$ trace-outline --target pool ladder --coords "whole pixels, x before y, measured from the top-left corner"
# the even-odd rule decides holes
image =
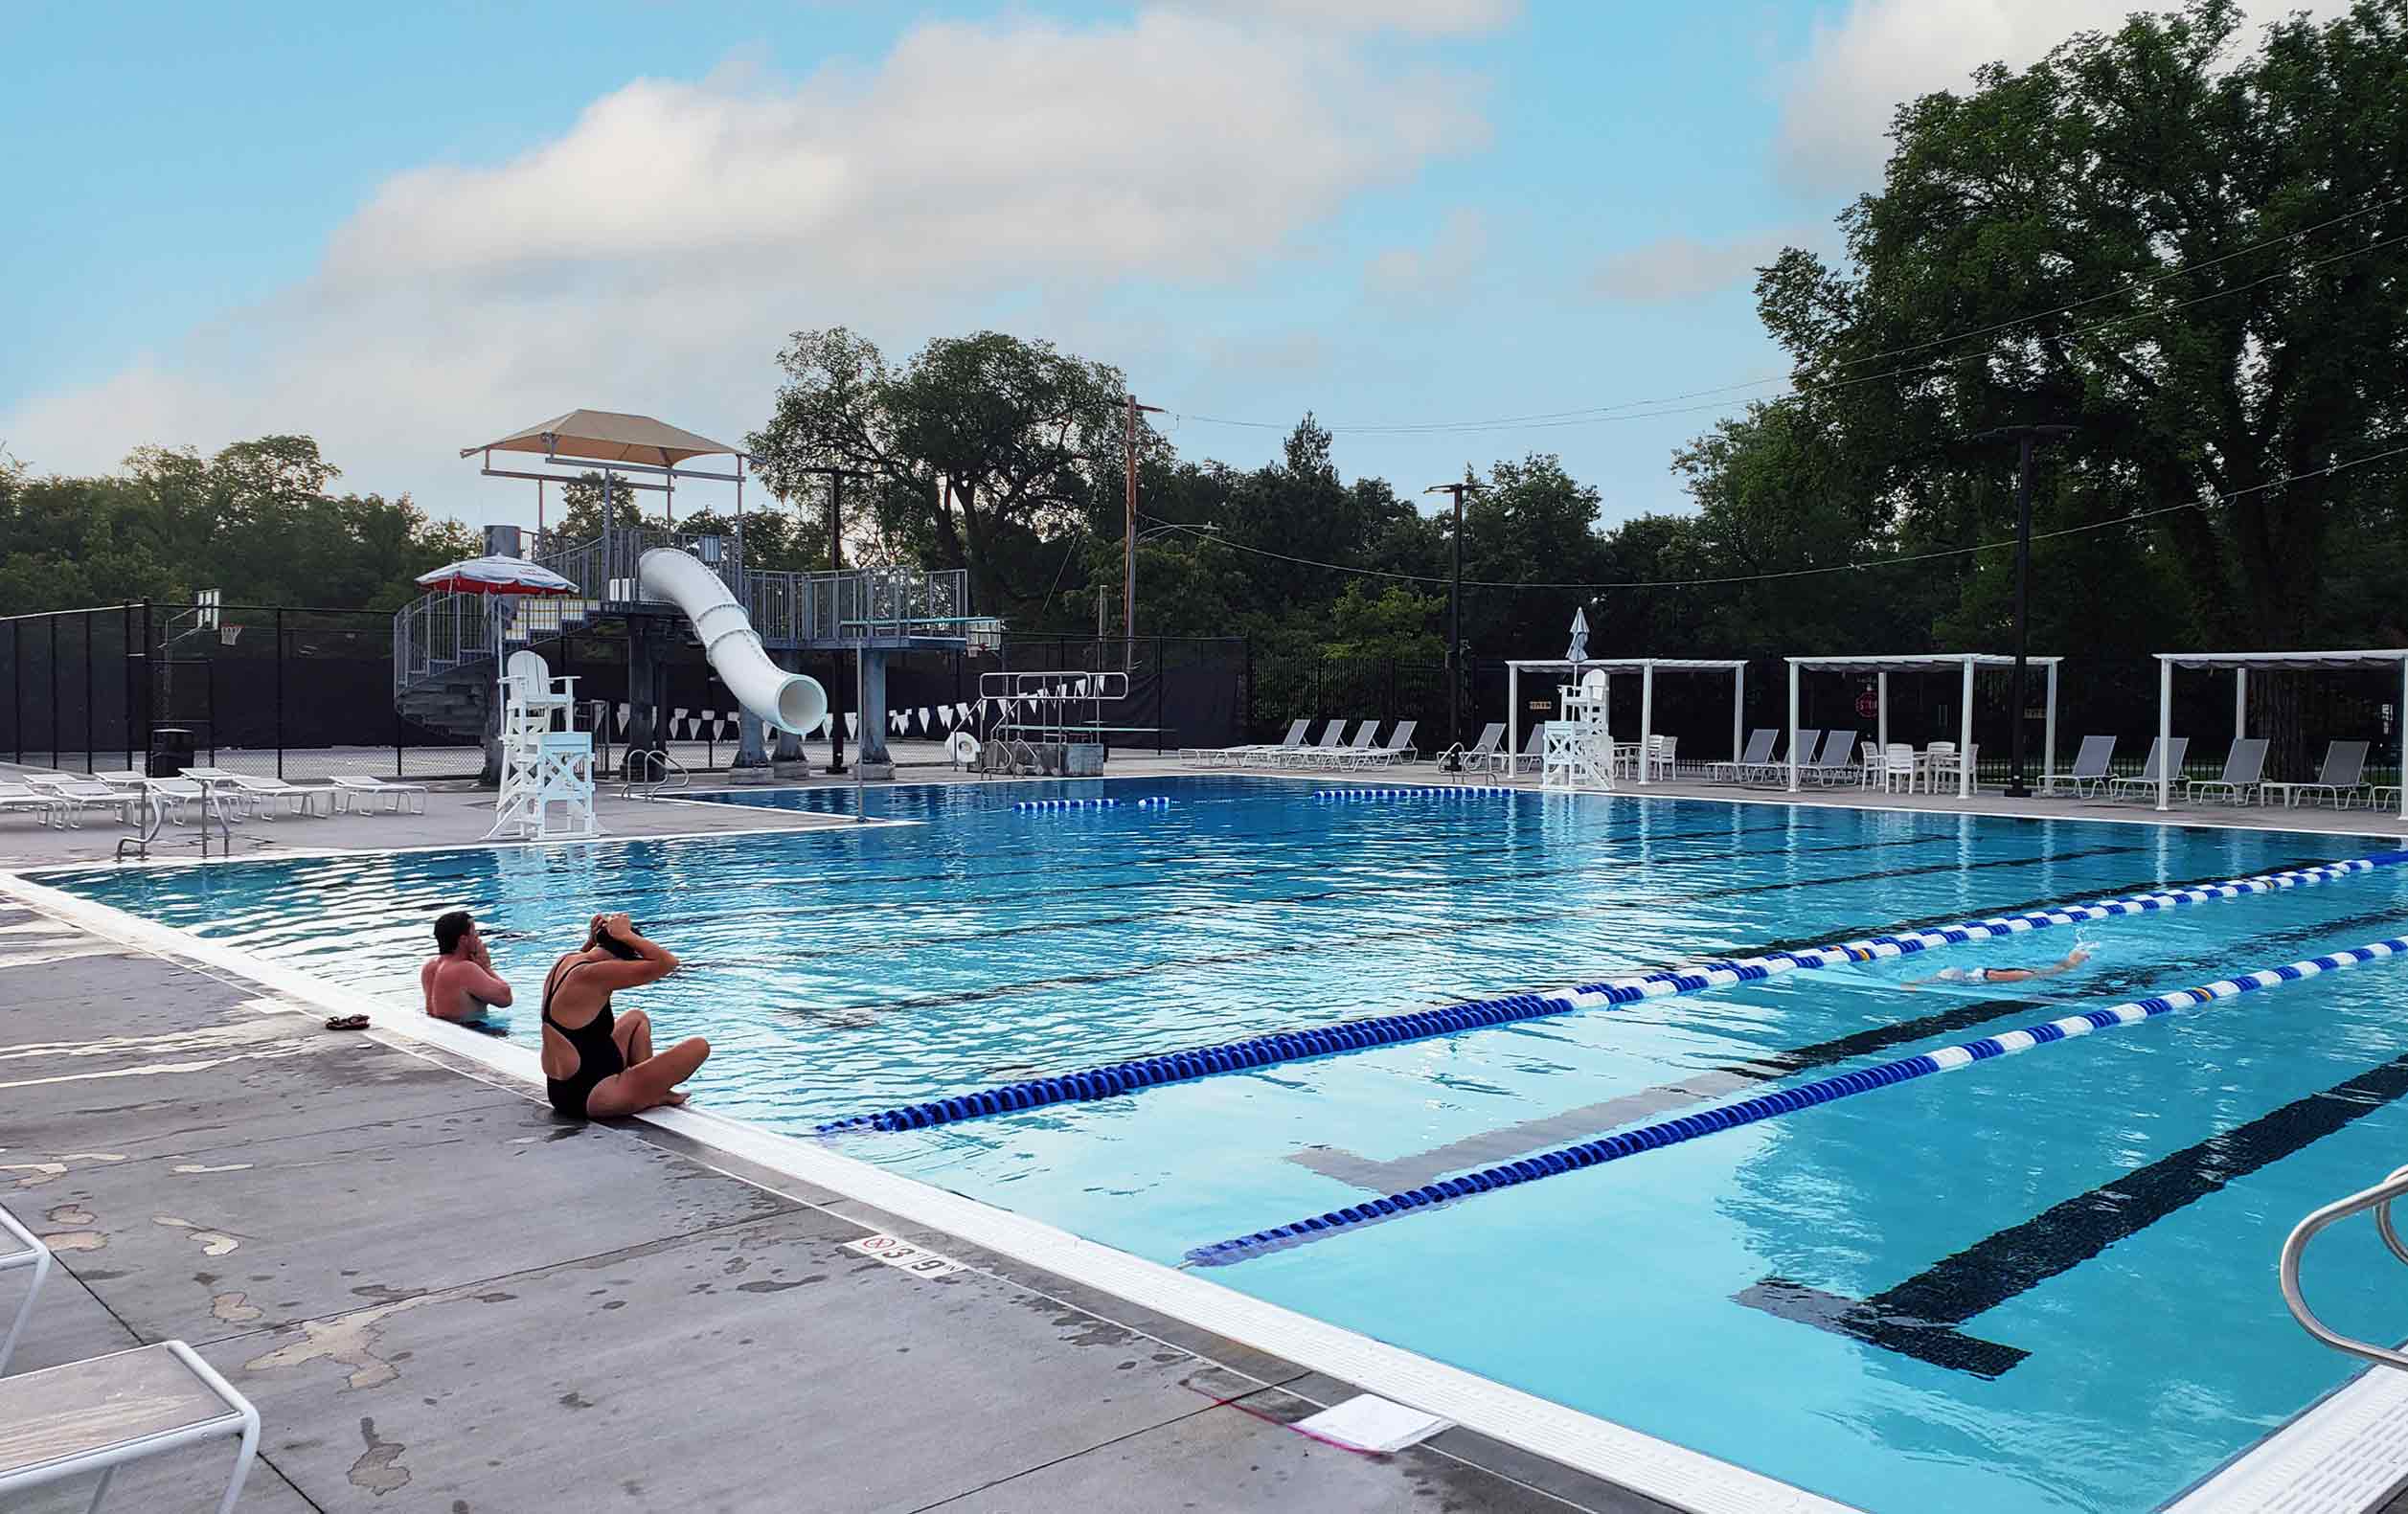
[[[664,751],[630,751],[624,768],[619,797],[645,800],[656,799],[665,788],[685,788],[691,783],[691,772],[681,763]]]
[[[2324,1206],[2306,1216],[2285,1240],[2280,1256],[2279,1278],[2284,1301],[2296,1321],[2311,1335],[2331,1348],[2379,1364],[2408,1371],[2408,1354],[2345,1336],[2323,1323],[2305,1301],[2300,1283],[2300,1262],[2309,1241],[2329,1225],[2372,1209],[2379,1238],[2396,1258],[2408,1264],[2408,1249],[2394,1227],[2390,1209],[2394,1201],[2408,1196],[2408,1167],[2400,1167],[2380,1184]]]

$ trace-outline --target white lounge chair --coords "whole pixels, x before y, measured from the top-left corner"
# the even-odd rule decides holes
[[[2265,782],[2261,786],[2264,791],[2280,795],[2276,802],[2289,806],[2300,803],[2303,796],[2325,795],[2337,809],[2351,807],[2363,786],[2363,771],[2371,744],[2363,740],[2329,742],[2316,781],[2310,782]]]
[[[2043,785],[2043,797],[2062,786],[2068,788],[2078,797],[2083,797],[2096,792],[2106,783],[2117,738],[2113,735],[2088,735],[2083,738],[2070,771],[2052,775]]]
[[[57,796],[38,792],[24,784],[0,784],[0,813],[33,813],[46,825],[63,815],[64,804]]]
[[[1368,749],[1355,762],[1360,766],[1390,765],[1417,760],[1419,754],[1411,744],[1418,721],[1406,720],[1398,723],[1385,741]]]
[[[80,826],[82,812],[88,808],[106,809],[124,823],[139,804],[139,796],[86,778],[64,776],[35,775],[28,778],[26,786],[37,793],[58,800],[57,817],[64,825]]]
[[[1309,742],[1264,755],[1264,760],[1279,765],[1311,765],[1319,755],[1336,750],[1342,745],[1349,724],[1346,720],[1332,718],[1326,723],[1317,741]]]
[[[1821,728],[1802,729],[1796,733],[1789,757],[1769,765],[1771,781],[1785,783],[1790,763],[1793,759],[1802,778],[1811,770],[1826,734]]]
[[[1810,777],[1817,782],[1826,786],[1847,780],[1860,780],[1856,752],[1858,737],[1854,731],[1835,730],[1829,731],[1824,737],[1820,753],[1800,770],[1802,777]]]
[[[1358,764],[1364,755],[1372,750],[1377,734],[1378,725],[1377,720],[1366,720],[1355,730],[1352,741],[1339,746],[1322,749],[1317,754],[1307,754],[1308,760],[1318,765],[1335,768]]]
[[[1181,760],[1186,761],[1192,753],[1206,765],[1241,764],[1250,757],[1259,755],[1276,756],[1302,748],[1310,722],[1308,716],[1293,720],[1285,735],[1279,743],[1247,743],[1230,747],[1182,750]]]
[[[1469,746],[1457,742],[1437,753],[1433,759],[1443,771],[1453,761],[1465,771],[1484,770],[1489,758],[1498,753],[1506,728],[1503,722],[1486,723],[1478,740]]]
[[[5,1209],[0,1208],[0,1244],[10,1248],[0,1252],[0,1273],[31,1271],[27,1291],[4,1336],[0,1336],[0,1372],[4,1372],[11,1354],[31,1315],[37,1296],[53,1266],[53,1256],[45,1244]]]
[[[2160,772],[2166,773],[2174,783],[2180,782],[2190,738],[2186,736],[2174,736],[2169,750],[2163,737],[2153,739],[2142,771],[2138,776],[2110,779],[2105,787],[2110,798],[2124,798],[2126,787],[2136,790],[2135,797],[2153,803],[2160,781]]]
[[[1779,735],[1778,728],[1756,728],[1750,732],[1743,749],[1737,758],[1717,760],[1708,764],[1709,777],[1715,781],[1738,782],[1745,774],[1768,768],[1771,751]]]
[[[239,775],[231,780],[229,786],[240,795],[244,803],[254,812],[272,821],[276,806],[282,805],[300,815],[306,816],[318,814],[317,802],[321,796],[326,800],[326,814],[330,817],[334,812],[337,789],[328,785],[303,786],[279,779]]]
[[[170,1340],[0,1380],[0,1505],[21,1507],[17,1493],[99,1473],[87,1503],[79,1489],[78,1502],[89,1511],[100,1509],[118,1466],[212,1439],[230,1438],[238,1442],[237,1456],[217,1510],[222,1514],[235,1510],[256,1453],[261,1425],[257,1410],[182,1341]]]
[[[2245,803],[2260,789],[2269,743],[2267,738],[2240,738],[2234,742],[2222,770],[2216,779],[2188,780],[2183,788],[2185,803],[2203,801],[2210,791],[2220,791],[2223,802]]]
[[[372,812],[379,800],[387,801],[390,812],[423,813],[428,790],[426,785],[359,777],[337,776],[329,780],[335,793],[334,803],[338,811],[350,812],[355,805],[362,806],[362,812]]]

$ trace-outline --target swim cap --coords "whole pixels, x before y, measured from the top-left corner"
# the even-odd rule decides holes
[[[1955,982],[1968,980],[1971,976],[1970,970],[1958,966],[1948,966],[1941,969],[1935,976],[1941,981]]]

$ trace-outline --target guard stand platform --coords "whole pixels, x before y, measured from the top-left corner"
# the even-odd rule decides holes
[[[1102,774],[1112,736],[1152,734],[1156,728],[1105,723],[1105,707],[1125,701],[1129,684],[1126,673],[1074,670],[1034,670],[981,673],[981,711],[991,701],[1003,712],[985,732],[976,759],[979,771],[1020,776],[1096,777]]]
[[[571,729],[575,678],[554,678],[542,657],[529,650],[511,654],[502,679],[501,785],[496,803],[496,820],[487,839],[579,839],[601,835],[594,806],[595,776],[592,733]]]
[[[1577,684],[1558,686],[1559,718],[1542,726],[1540,788],[1613,790],[1613,745],[1607,722],[1608,684],[1601,671]]]

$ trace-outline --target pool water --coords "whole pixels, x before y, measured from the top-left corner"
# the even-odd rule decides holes
[[[716,1053],[693,1088],[712,1108],[802,1135],[826,1120],[1009,1081],[1319,1024],[2376,852],[2380,839],[1566,795],[1332,803],[1285,780],[1220,778],[893,789],[870,795],[872,814],[916,825],[534,848],[476,848],[42,875],[42,881],[362,990],[409,1012],[436,913],[471,908],[523,1000],[511,1034],[532,1041],[535,985],[596,909],[624,909],[686,960],[680,975],[636,995],[665,1035],[709,1034]],[[1882,1514],[2153,1508],[2275,1429],[2352,1369],[2292,1324],[2274,1286],[2276,1248],[2302,1212],[2390,1172],[2408,1140],[2408,962],[2382,961],[1846,1099],[1215,1268],[1212,1279]],[[842,1150],[1154,1259],[1467,1170],[1942,1046],[2408,932],[2408,868],[2079,928],[2098,955],[2063,976],[2019,985],[1920,983],[1940,966],[2041,966],[2075,945],[2074,928],[1267,1068],[920,1131],[835,1137]],[[2310,1298],[2340,1328],[2384,1340],[2403,1334],[2395,1270],[2367,1227],[2343,1227],[2311,1259]],[[847,810],[850,794],[724,795],[724,802]],[[1101,794],[1121,807],[1026,814],[1014,801]]]

